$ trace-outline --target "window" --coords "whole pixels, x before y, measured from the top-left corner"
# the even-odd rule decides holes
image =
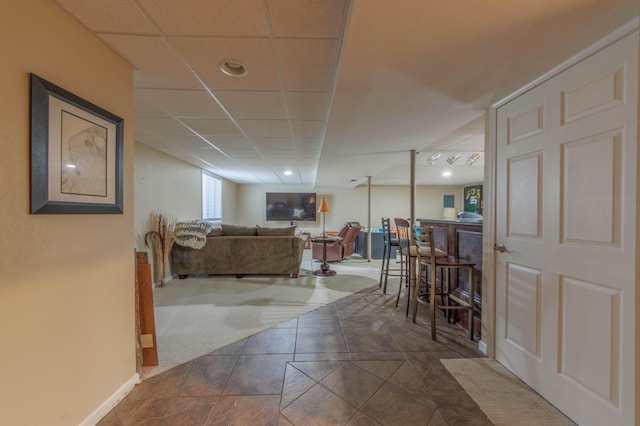
[[[222,179],[203,170],[202,173],[202,219],[215,223],[222,223]]]

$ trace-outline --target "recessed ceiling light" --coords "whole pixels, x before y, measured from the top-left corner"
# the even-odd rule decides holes
[[[288,170],[286,170],[285,172],[284,170],[284,175],[289,176],[293,174],[292,171]]]
[[[220,70],[224,73],[230,76],[237,77],[245,76],[248,72],[245,66],[241,63],[237,61],[233,60],[224,60],[220,65]]]
[[[452,172],[446,171],[442,173],[442,176],[447,177],[447,176],[451,176],[452,174]]]

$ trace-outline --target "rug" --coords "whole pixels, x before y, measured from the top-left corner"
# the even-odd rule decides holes
[[[470,359],[440,359],[442,363],[494,424],[498,426],[534,425],[545,426],[576,425],[571,420],[496,361],[488,358],[472,358]]]
[[[245,276],[239,279],[234,276],[191,276],[185,279],[174,279],[166,283],[164,287],[154,289],[154,307],[159,364],[155,367],[143,367],[141,376],[145,379],[220,348],[277,325],[359,291],[378,285],[380,261],[368,262],[364,259],[356,257],[330,266],[339,273],[331,277],[317,277],[310,272],[320,265],[310,259],[310,250],[306,250],[299,278],[290,278],[286,276]]]

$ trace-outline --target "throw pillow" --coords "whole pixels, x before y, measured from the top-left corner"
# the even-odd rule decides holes
[[[240,225],[230,225],[222,224],[222,235],[227,236],[256,236],[257,232],[256,227],[252,227]]]
[[[196,249],[201,249],[206,244],[206,237],[213,227],[213,225],[208,222],[195,220],[197,221],[178,222],[175,228],[174,235],[175,243],[179,245]]]
[[[258,225],[256,227],[258,236],[295,236],[296,226],[284,227],[278,227],[274,228],[270,227],[262,227]]]

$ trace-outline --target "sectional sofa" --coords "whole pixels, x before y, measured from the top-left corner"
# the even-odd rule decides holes
[[[232,275],[238,277],[251,274],[268,274],[289,275],[294,278],[298,276],[307,237],[295,235],[295,227],[279,228],[271,228],[258,226],[222,225],[208,232],[203,248],[195,248],[181,245],[179,240],[173,246],[171,253],[171,272],[181,278],[185,278],[189,275],[196,274]]]

